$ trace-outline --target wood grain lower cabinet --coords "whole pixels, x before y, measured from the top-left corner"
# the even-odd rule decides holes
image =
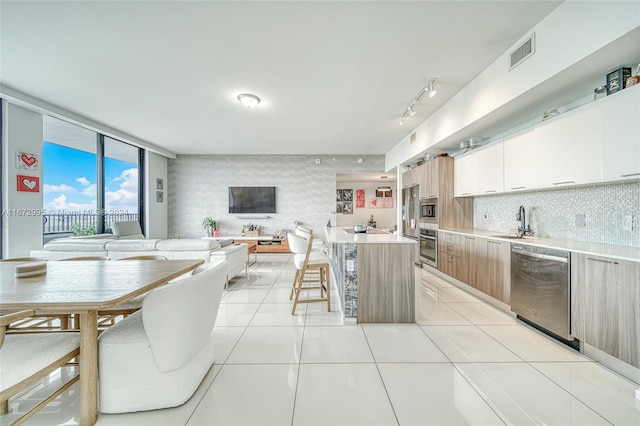
[[[439,270],[444,273],[488,295],[508,304],[510,300],[510,246],[509,242],[460,234],[441,232],[439,245]]]
[[[475,283],[474,287],[483,292],[505,303],[510,304],[510,244],[503,241],[481,238],[479,238],[476,250],[475,274],[474,279]]]
[[[572,253],[571,314],[572,334],[583,341],[635,367],[640,367],[640,263],[619,260],[606,257]]]

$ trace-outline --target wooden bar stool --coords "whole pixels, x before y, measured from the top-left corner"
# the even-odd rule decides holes
[[[305,303],[326,302],[328,311],[330,311],[330,259],[326,254],[318,252],[312,252],[313,240],[313,236],[310,232],[309,237],[306,241],[306,250],[304,254],[300,253],[294,255],[294,263],[296,270],[290,299],[295,295],[292,311],[294,316],[298,303]],[[302,290],[313,290],[320,289],[320,297],[315,299],[304,299],[300,300],[300,294]],[[295,239],[306,240],[298,235],[291,238],[296,241],[293,245],[298,249],[300,241]],[[314,283],[318,286],[305,286],[310,283]],[[291,248],[291,240],[289,243]]]

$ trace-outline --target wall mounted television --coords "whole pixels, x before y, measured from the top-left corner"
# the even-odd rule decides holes
[[[243,214],[244,213],[276,213],[276,187],[229,187],[229,213]]]

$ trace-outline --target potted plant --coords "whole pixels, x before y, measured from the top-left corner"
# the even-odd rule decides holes
[[[211,237],[216,229],[216,220],[211,217],[205,217],[203,220],[202,225],[203,229],[205,229],[208,237]]]

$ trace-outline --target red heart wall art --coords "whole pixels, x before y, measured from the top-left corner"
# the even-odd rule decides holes
[[[37,155],[26,152],[17,152],[17,162],[16,164],[17,168],[22,169],[33,170],[37,170],[39,165],[39,160]]]
[[[34,157],[30,156],[26,154],[22,154],[21,156],[21,160],[28,166],[30,167],[34,165],[37,161],[38,160]]]
[[[29,192],[38,193],[40,189],[39,186],[39,177],[27,176],[21,175],[17,175],[17,191],[24,192]]]

